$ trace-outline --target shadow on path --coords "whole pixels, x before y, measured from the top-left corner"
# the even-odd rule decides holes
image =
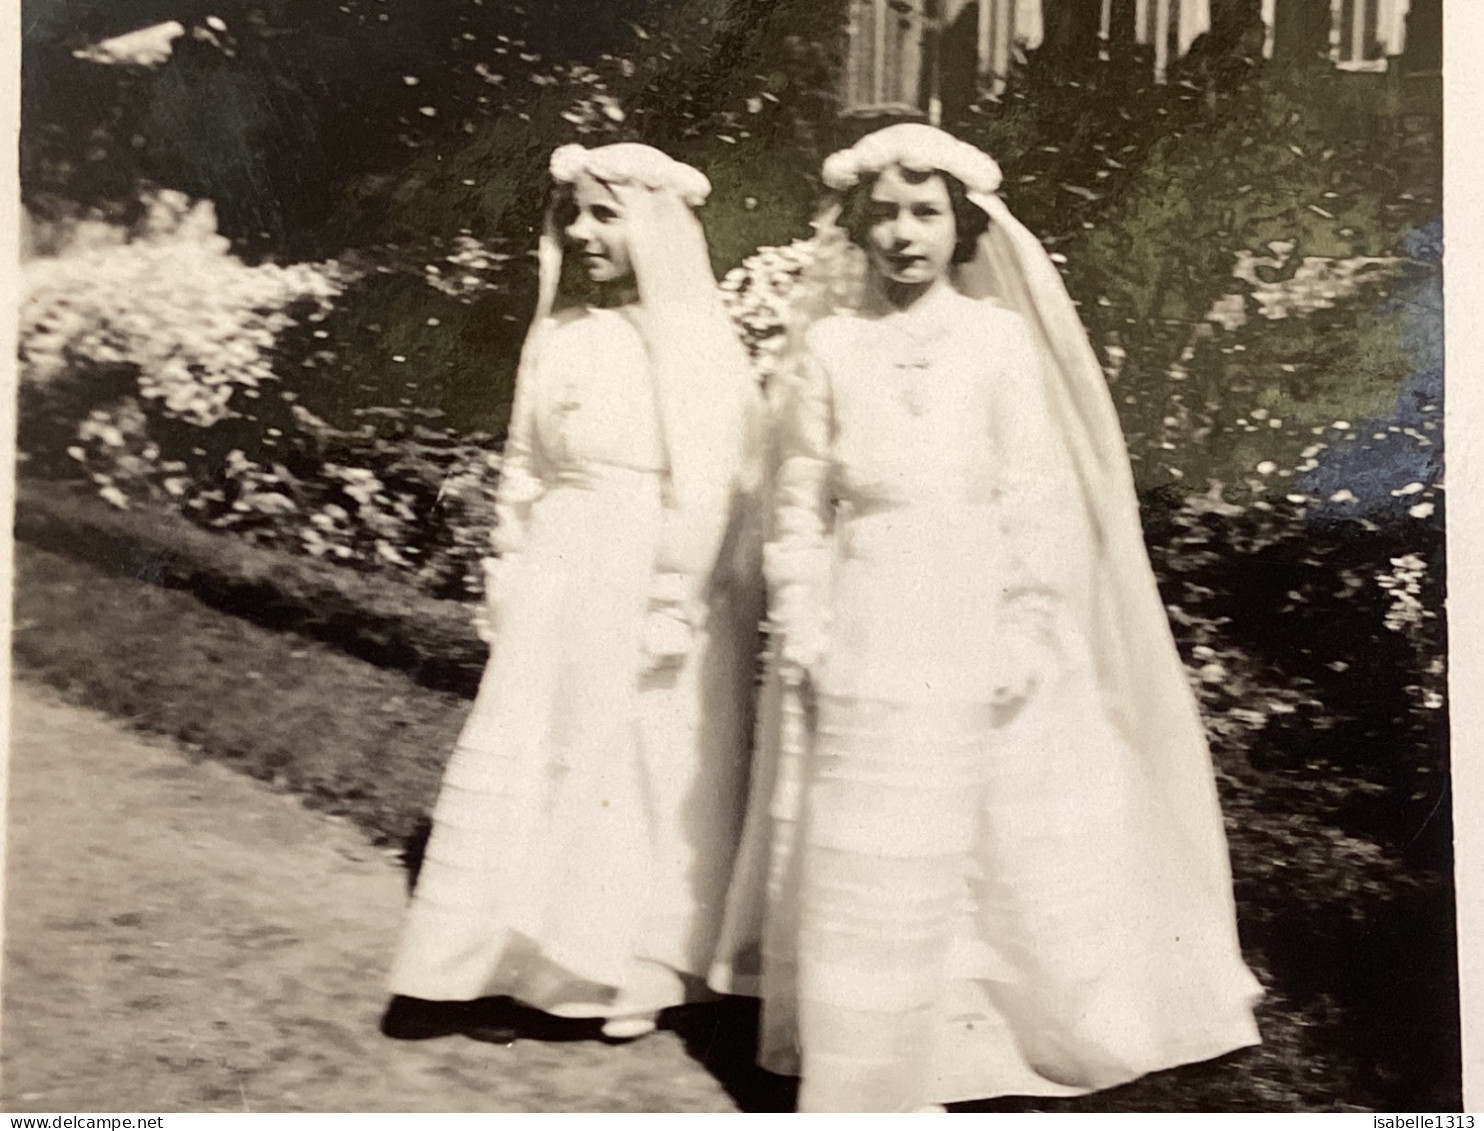
[[[759,1004],[755,998],[727,997],[718,1002],[679,1008],[665,1013],[662,1023],[679,1037],[687,1053],[717,1080],[744,1113],[792,1113],[796,1108],[797,1080],[765,1071],[756,1064],[759,1021]]]

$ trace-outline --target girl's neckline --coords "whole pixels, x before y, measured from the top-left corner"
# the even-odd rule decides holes
[[[933,338],[947,331],[959,310],[963,296],[950,285],[933,290],[906,308],[885,306],[866,312],[878,323],[910,338],[920,340]]]
[[[930,286],[905,304],[896,303],[888,296],[886,283],[880,279],[868,278],[863,298],[862,309],[879,317],[896,317],[910,318],[915,314],[951,305],[954,298],[961,297],[951,277],[941,277]]]

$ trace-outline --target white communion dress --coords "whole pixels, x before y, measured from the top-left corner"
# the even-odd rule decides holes
[[[737,838],[746,780],[761,581],[728,564],[744,560],[733,515],[703,515],[688,521],[729,524],[720,558],[689,563],[698,572],[704,612],[690,651],[677,673],[647,672],[643,633],[667,521],[667,470],[646,343],[625,313],[616,310],[584,309],[562,313],[550,325],[533,368],[522,375],[502,471],[496,639],[475,703],[447,768],[433,815],[434,828],[391,974],[392,992],[431,1001],[505,995],[563,1016],[609,1016],[657,1010],[682,1002],[700,986],[713,951]]]
[[[801,1078],[800,1112],[890,1112],[1007,1094],[1076,1095],[1259,1042],[1251,1010],[1261,992],[1238,951],[1230,879],[1209,757],[1196,737],[1197,768],[1177,782],[1154,775],[1105,695],[1088,639],[1099,597],[1100,548],[1076,473],[1047,402],[1037,349],[1019,314],[943,287],[904,313],[833,315],[809,328],[791,405],[783,413],[775,521],[767,556],[774,625],[805,656],[818,641],[811,696],[792,695],[773,679],[763,692],[754,796],[712,984],[763,998],[760,1064]],[[1040,682],[1019,706],[995,701],[994,687],[1032,670]]]

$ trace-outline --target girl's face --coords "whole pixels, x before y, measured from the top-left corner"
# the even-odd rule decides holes
[[[956,222],[948,189],[941,175],[934,173],[922,178],[906,175],[895,165],[884,170],[877,178],[870,198],[867,249],[871,265],[883,279],[897,284],[920,285],[931,283],[948,274],[957,242]]]
[[[624,211],[614,194],[602,183],[588,176],[580,176],[573,185],[574,217],[565,229],[565,234],[575,249],[579,251],[590,278],[599,284],[628,278],[632,273]]]

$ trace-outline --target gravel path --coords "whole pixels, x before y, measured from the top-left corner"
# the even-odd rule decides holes
[[[95,713],[67,706],[43,689],[19,682],[14,688],[5,911],[3,1046],[0,1100],[6,1110],[35,1112],[308,1111],[447,1111],[724,1112],[768,1102],[751,1093],[766,1085],[747,1064],[747,1019],[733,1010],[708,1013],[634,1044],[612,1048],[595,1041],[494,1045],[453,1037],[411,1044],[387,1040],[376,1029],[385,1000],[382,978],[404,903],[404,877],[396,862],[347,826],[213,763],[196,761],[174,744],[140,736]]]

